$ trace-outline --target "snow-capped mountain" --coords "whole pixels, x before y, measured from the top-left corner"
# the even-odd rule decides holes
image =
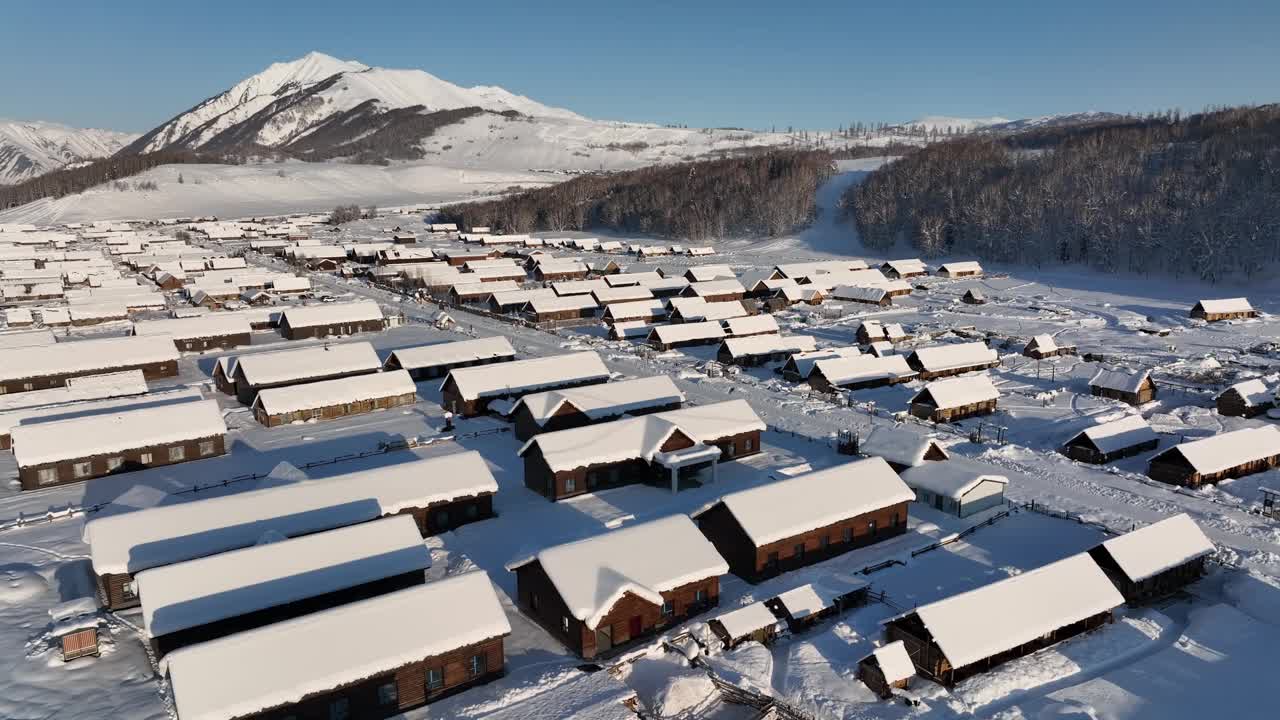
[[[992,132],[1018,132],[1027,130],[1088,124],[1098,122],[1111,122],[1124,119],[1124,115],[1109,112],[1093,111],[1050,115],[1002,122],[985,126],[980,130]]]
[[[1008,118],[994,116],[983,118],[971,118],[940,116],[926,116],[903,124],[899,127],[914,129],[923,129],[928,132],[934,131],[945,132],[950,128],[953,132],[962,133],[972,132],[976,130],[1011,122]]]
[[[0,184],[14,184],[69,165],[113,154],[135,139],[138,135],[107,130],[74,128],[59,124],[39,121],[14,121],[0,120]]]

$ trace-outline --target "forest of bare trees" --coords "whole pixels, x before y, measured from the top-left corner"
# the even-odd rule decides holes
[[[165,150],[159,152],[136,155],[122,155],[97,160],[81,166],[53,171],[15,185],[0,185],[0,208],[13,207],[47,197],[56,198],[80,192],[104,183],[109,183],[133,176],[160,165],[213,162],[224,162],[223,158],[185,150]]]
[[[1280,260],[1280,105],[1223,109],[1183,118],[1174,113],[1075,128],[994,138],[973,136],[931,145],[883,167],[846,193],[843,203],[867,247],[886,250],[902,241],[926,256],[957,253],[993,260],[1037,265],[1075,263],[1110,272],[1168,272],[1217,282],[1233,275],[1253,275]]]
[[[489,226],[508,232],[553,231],[602,229],[691,240],[730,236],[775,236],[808,225],[814,219],[816,190],[833,172],[832,155],[819,151],[771,151],[753,155],[646,168],[624,172],[583,176],[563,183],[494,200],[454,206],[444,209],[445,221],[470,226]]]

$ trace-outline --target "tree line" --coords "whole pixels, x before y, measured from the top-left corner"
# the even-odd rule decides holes
[[[1280,259],[1280,105],[1218,109],[1185,117],[1173,112],[1073,128],[1058,128],[1006,137],[969,136],[928,146],[882,167],[846,192],[841,205],[854,222],[866,247],[886,251],[898,244],[908,244],[922,255],[965,254],[996,261],[1037,265],[1076,263],[1109,272],[1172,273],[1217,282],[1234,275],[1252,276]]]
[[[527,191],[494,200],[455,205],[442,210],[443,222],[458,222],[462,227],[487,226],[509,233],[598,229],[693,240],[730,236],[774,236],[791,232],[812,222],[816,212],[816,190],[834,171],[832,154],[822,151],[771,150],[743,156],[650,167],[631,171],[585,175],[553,186]]]
[[[161,165],[171,164],[216,163],[225,161],[221,156],[212,156],[187,150],[162,150],[155,153],[118,155],[93,161],[81,166],[56,170],[14,185],[0,185],[0,208],[14,207],[44,198],[57,198],[80,192],[105,183],[112,183],[141,173]]]

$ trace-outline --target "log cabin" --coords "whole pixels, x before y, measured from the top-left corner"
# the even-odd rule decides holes
[[[1166,483],[1194,488],[1226,479],[1242,477],[1280,466],[1280,429],[1272,424],[1224,432],[1201,439],[1185,442],[1163,451],[1151,458],[1147,474],[1154,479]]]
[[[226,426],[216,402],[200,400],[148,407],[124,408],[109,415],[92,415],[18,425],[10,430],[11,443],[18,469],[18,478],[23,491],[89,480],[104,476],[223,455],[226,451]]]
[[[516,574],[517,600],[523,612],[541,625],[560,642],[585,660],[606,656],[718,605],[720,576],[729,570],[724,560],[685,515],[672,515],[661,519],[628,526],[579,541],[544,549],[531,557],[519,559],[506,567]]]
[[[627,303],[634,303],[644,301],[652,301],[654,297],[653,292],[648,288],[642,285],[612,288],[596,289],[591,294],[597,304],[602,307],[606,307],[612,304]]]
[[[296,422],[332,419],[410,405],[417,403],[416,386],[406,370],[372,373],[260,390],[257,394],[251,408],[255,418],[265,427],[275,427]]]
[[[796,353],[814,351],[816,347],[816,339],[809,335],[792,335],[786,336],[772,333],[753,335],[745,337],[735,336],[725,338],[721,343],[715,355],[720,363],[751,367],[784,360]]]
[[[979,262],[969,261],[963,262],[951,262],[940,265],[936,272],[937,276],[950,278],[977,277],[983,275],[983,270]]]
[[[1210,322],[1233,319],[1256,318],[1258,313],[1251,305],[1246,297],[1235,298],[1207,300],[1200,300],[1190,311],[1190,317],[1204,320]]]
[[[533,270],[533,280],[540,282],[550,282],[585,279],[589,276],[589,268],[579,260],[565,260],[543,260],[537,263]]]
[[[1187,514],[1181,513],[1100,543],[1089,551],[1090,555],[1110,578],[1130,606],[1137,606],[1175,594],[1204,575],[1204,563],[1217,549]]]
[[[263,390],[373,373],[378,371],[382,365],[372,345],[367,342],[347,343],[306,347],[289,350],[245,354],[236,357],[234,365],[228,365],[238,401],[251,406],[259,392]]]
[[[696,298],[673,297],[668,299],[669,318],[672,323],[685,323],[713,321],[720,321],[751,315],[749,311],[740,301],[718,302],[707,302],[701,298]]]
[[[763,601],[758,601],[717,616],[708,621],[708,626],[711,631],[721,642],[724,650],[730,650],[746,642],[756,642],[766,646],[771,645],[778,636],[781,624],[777,616]]]
[[[971,417],[993,413],[997,408],[999,392],[993,385],[989,376],[983,375],[949,378],[930,382],[911,399],[909,407],[911,415],[935,422],[952,422]]]
[[[638,322],[647,324],[665,320],[667,316],[667,309],[665,303],[658,299],[652,299],[633,302],[612,303],[604,307],[602,319],[607,325],[614,326],[620,323]]]
[[[1276,406],[1275,398],[1277,393],[1270,390],[1262,379],[1255,378],[1230,386],[1215,398],[1216,407],[1219,415],[1239,417],[1254,417],[1265,413]]]
[[[904,427],[894,427],[883,425],[872,428],[865,438],[859,438],[855,451],[863,456],[883,458],[897,472],[901,473],[907,469],[930,463],[949,460],[950,455],[936,439],[921,435]]]
[[[1146,369],[1131,371],[1120,369],[1114,370],[1100,369],[1089,381],[1090,391],[1093,396],[1104,397],[1121,401],[1134,406],[1138,406],[1154,400],[1157,395],[1157,388],[1150,375],[1150,371]]]
[[[895,343],[907,340],[910,336],[899,323],[889,323],[883,324],[875,320],[865,320],[859,327],[855,335],[857,343],[867,345],[877,342],[885,341]]]
[[[915,380],[919,375],[908,366],[905,357],[898,355],[876,356],[872,354],[820,359],[816,360],[807,380],[809,385],[820,392],[832,393],[842,390],[854,390],[893,385]]]
[[[527,440],[537,434],[556,431],[616,420],[625,415],[633,416],[679,409],[686,398],[667,375],[662,375],[530,394],[519,399],[510,414],[517,439]]]
[[[600,310],[593,295],[573,295],[562,297],[537,297],[530,300],[526,305],[523,312],[526,319],[536,325],[559,323],[595,319]]]
[[[885,623],[885,642],[903,641],[917,673],[947,687],[1011,660],[1016,659],[1111,622],[1113,610],[1124,603],[1124,599],[1101,569],[1087,553],[1081,553],[1026,572],[916,608]]]
[[[454,305],[459,305],[485,303],[496,293],[505,293],[518,291],[522,289],[517,281],[472,282],[468,274],[464,274],[448,288],[447,297],[449,302]]]
[[[512,631],[487,573],[475,571],[381,595],[176,650],[166,657],[167,675],[177,715],[182,720],[282,720],[286,718],[386,718],[503,676],[504,672],[504,640]]]
[[[892,305],[892,297],[885,288],[874,286],[849,286],[841,285],[833,288],[828,294],[832,299],[852,302],[880,307],[888,307]]]
[[[838,615],[849,609],[859,607],[866,604],[869,592],[869,583],[857,578],[826,574],[820,582],[807,583],[791,589],[765,601],[766,606],[784,623],[790,633],[795,634],[809,630],[824,620]]]
[[[211,314],[190,318],[157,320],[137,322],[133,327],[134,336],[150,337],[159,336],[170,337],[178,351],[201,352],[211,349],[227,349],[251,345],[251,326],[244,316],[236,314]]]
[[[723,342],[725,335],[722,323],[716,319],[697,322],[685,322],[676,324],[658,325],[651,330],[647,338],[647,343],[656,350],[665,351],[685,347],[715,344]]]
[[[738,279],[745,289],[745,298],[767,298],[783,287],[797,287],[797,282],[791,278],[781,278],[775,279],[770,277],[771,273],[767,271],[754,271],[743,275]]]
[[[717,280],[729,280],[736,279],[736,274],[728,264],[709,264],[689,267],[682,276],[691,283],[705,282]]]
[[[92,518],[86,522],[83,537],[90,548],[90,560],[102,605],[114,610],[139,604],[134,576],[146,570],[253,546],[268,532],[285,537],[296,537],[402,514],[412,516],[424,538],[494,516],[492,499],[498,484],[478,452],[470,451],[427,458],[416,452],[396,463],[326,478],[323,482],[302,482]],[[286,465],[285,476],[301,474]]]
[[[736,278],[691,282],[680,294],[685,297],[698,297],[709,303],[720,302],[738,301],[743,300],[746,290]]]
[[[777,371],[785,378],[794,382],[806,381],[819,360],[834,359],[844,357],[855,357],[862,354],[861,350],[855,346],[848,347],[836,347],[792,354]]]
[[[1081,431],[1066,442],[1061,450],[1067,457],[1084,463],[1100,464],[1154,450],[1158,447],[1159,437],[1141,415],[1132,415],[1116,420],[1097,424]]]
[[[761,314],[744,317],[732,318],[721,321],[727,335],[731,337],[744,337],[771,334],[775,335],[780,332],[780,328],[775,318],[768,314]]]
[[[907,506],[916,496],[882,458],[869,458],[727,494],[691,514],[702,532],[725,558],[734,574],[752,584],[899,535],[907,528]]]
[[[406,370],[415,381],[444,377],[453,369],[514,361],[517,354],[505,336],[490,337],[397,349],[390,354],[382,366],[383,371]]]
[[[1046,334],[1035,335],[1025,346],[1022,353],[1026,357],[1038,360],[1056,356],[1073,355],[1077,352],[1074,345],[1059,344],[1052,335]]]
[[[920,380],[930,380],[998,367],[1001,362],[996,352],[980,341],[964,343],[938,345],[915,349],[907,357],[907,362],[910,367],[920,373]]]
[[[961,298],[962,303],[977,305],[984,304],[988,301],[984,293],[978,289],[971,288],[967,290]]]
[[[607,381],[612,375],[595,352],[586,351],[576,353],[512,361],[499,367],[483,366],[458,368],[449,371],[440,387],[443,408],[469,418],[488,411],[490,403],[501,402],[504,407],[502,414],[506,414],[519,398],[529,393],[589,385]]]
[[[902,470],[901,478],[915,493],[917,502],[953,516],[963,518],[1004,504],[1008,478],[1003,475],[992,474],[985,468],[956,459],[943,462],[927,462]]]
[[[321,338],[336,335],[348,335],[364,332],[377,332],[386,328],[386,322],[381,309],[375,301],[358,301],[350,303],[339,303],[287,308],[283,313],[280,322],[280,331],[283,337],[290,340]]]
[[[373,521],[267,543],[142,571],[134,577],[141,604],[143,634],[157,660],[177,649],[424,583],[432,559],[412,518],[406,515],[397,515]]]
[[[674,494],[681,487],[716,482],[719,463],[759,453],[760,435],[766,426],[744,400],[733,400],[536,435],[522,446],[517,454],[523,458],[525,486],[554,501],[620,485],[638,483],[668,486]]]
[[[490,312],[497,314],[512,314],[521,312],[530,301],[536,298],[553,298],[557,297],[551,288],[535,288],[531,289],[509,290],[492,293],[484,303]]]
[[[124,337],[81,341],[40,346],[19,347],[0,350],[0,394],[18,393],[62,387],[72,378],[137,369],[149,380],[177,376],[179,354],[172,341],[166,338]]]
[[[902,259],[886,261],[879,268],[885,276],[891,279],[904,279],[923,276],[927,275],[928,271],[923,261],[919,259]]]
[[[873,692],[882,699],[888,699],[892,697],[894,689],[906,689],[910,687],[910,681],[915,675],[915,668],[903,642],[893,641],[883,645],[858,662],[857,677]]]

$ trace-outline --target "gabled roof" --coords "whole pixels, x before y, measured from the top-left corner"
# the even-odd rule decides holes
[[[944,271],[953,273],[958,272],[982,272],[982,267],[977,261],[963,261],[961,262],[951,262],[942,264],[939,268],[939,273]]]
[[[886,682],[890,684],[915,677],[915,668],[903,641],[897,640],[877,648],[869,657],[874,658],[876,664],[880,669]]]
[[[811,277],[815,275],[842,271],[867,269],[867,264],[860,260],[834,260],[830,261],[824,261],[780,264],[775,266],[775,270],[785,278]]]
[[[636,286],[625,286],[614,288],[597,289],[591,292],[597,303],[602,304],[614,302],[630,302],[648,300],[654,297],[652,291],[644,286],[638,285]]]
[[[604,315],[608,318],[621,321],[630,319],[662,317],[667,314],[666,305],[660,300],[654,299],[640,301],[612,303],[605,308]]]
[[[451,284],[449,292],[461,296],[485,296],[500,292],[521,290],[520,284],[510,280],[502,280],[487,282],[482,281],[476,282],[455,282]],[[458,276],[459,280],[468,278],[468,274]]]
[[[910,356],[916,359],[925,371],[935,372],[994,363],[999,360],[997,353],[981,341],[964,343],[938,345],[920,348],[913,351]]]
[[[492,301],[500,306],[524,305],[534,298],[556,297],[554,290],[547,288],[534,288],[536,289],[505,290],[492,293],[490,297]]]
[[[579,311],[599,308],[593,295],[570,295],[568,296],[536,297],[531,299],[526,306],[527,311],[537,314],[552,313],[566,311]]]
[[[549,420],[567,403],[591,419],[620,415],[631,411],[664,406],[684,402],[685,396],[667,375],[654,376],[525,395],[515,404],[515,408],[524,407],[538,426],[544,425]]]
[[[401,368],[409,370],[500,358],[514,358],[516,354],[508,339],[503,336],[490,337],[397,349],[388,358],[394,357]]]
[[[152,336],[159,335],[171,337],[177,340],[220,337],[241,334],[248,335],[251,331],[250,324],[244,316],[229,314],[208,314],[191,318],[167,319],[138,322],[134,323],[134,334],[140,336]]]
[[[784,365],[784,370],[793,370],[803,379],[808,379],[818,360],[857,356],[862,354],[861,350],[855,346],[849,347],[835,347],[795,353],[790,356]]]
[[[485,365],[453,369],[442,384],[441,389],[452,380],[463,400],[471,400],[527,392],[534,392],[542,388],[561,384],[593,380],[607,381],[611,373],[595,351],[584,351],[569,354],[518,360],[497,365]]]
[[[655,271],[648,271],[646,272],[628,272],[611,275],[604,277],[604,282],[611,287],[618,287],[630,285],[647,284],[651,282],[662,282],[663,276]]]
[[[868,583],[858,578],[839,579],[834,576],[827,576],[820,582],[807,583],[791,589],[780,594],[772,599],[793,619],[799,620],[819,613],[834,606],[841,596],[866,587]]]
[[[1090,386],[1128,393],[1137,393],[1149,378],[1151,372],[1145,369],[1130,371],[1120,369],[1114,370],[1100,369],[1089,381]]]
[[[914,259],[903,259],[886,261],[883,265],[901,274],[918,273],[926,272],[926,266],[922,260],[916,258]]]
[[[730,638],[740,638],[762,629],[772,627],[779,623],[778,619],[763,601],[758,601],[716,616],[713,620],[721,625]]]
[[[552,282],[551,285],[557,295],[563,296],[589,294],[596,290],[601,290],[610,287],[603,279],[591,279],[589,280],[583,280],[561,281]]]
[[[1256,378],[1231,385],[1225,390],[1218,397],[1227,392],[1234,392],[1241,397],[1247,406],[1252,407],[1269,404],[1274,401],[1275,394],[1270,391],[1262,379]]]
[[[208,400],[139,408],[124,408],[114,414],[85,416],[32,424],[18,425],[10,430],[15,458],[20,468],[100,455],[105,455],[152,446],[166,445],[224,435],[228,431],[216,401]]]
[[[1040,334],[1033,337],[1028,345],[1034,347],[1040,351],[1045,352],[1051,352],[1058,349],[1056,342],[1052,336],[1048,334]]]
[[[707,302],[702,297],[675,297],[667,299],[667,303],[673,312],[678,312],[685,321],[712,321],[725,320],[737,317],[746,317],[749,313],[740,301]]]
[[[990,473],[982,468],[963,461],[950,460],[939,462],[925,462],[902,471],[902,480],[913,489],[922,489],[951,499],[958,500],[981,483],[989,481],[1007,485],[1009,480],[1006,476]]]
[[[298,307],[291,307],[285,310],[281,322],[294,329],[344,323],[360,322],[384,319],[383,312],[376,302],[370,300],[347,303],[326,304]]]
[[[1120,419],[1101,423],[1085,429],[1072,438],[1072,442],[1078,437],[1083,436],[1089,440],[1099,452],[1106,454],[1152,441],[1158,440],[1158,436],[1141,415],[1131,415]]]
[[[914,500],[915,495],[882,458],[868,458],[730,493],[693,513],[694,518],[720,504],[730,513],[757,548],[869,512]]]
[[[882,426],[875,426],[867,436],[859,441],[858,450],[860,454],[882,458],[891,463],[908,467],[914,467],[925,463],[924,457],[932,446],[936,446],[945,458],[949,456],[945,449],[932,438],[924,436],[903,427]]]
[[[81,374],[124,367],[178,361],[179,355],[170,337],[120,337],[11,348],[0,350],[0,380],[14,380],[60,374]],[[43,313],[47,324],[52,309],[44,309]]]
[[[725,334],[723,327],[719,321],[709,320],[700,322],[690,322],[675,324],[658,325],[653,328],[649,336],[649,340],[656,340],[663,344],[723,338]]]
[[[1198,474],[1213,474],[1246,463],[1274,456],[1280,455],[1280,429],[1272,425],[1266,425],[1221,433],[1197,440],[1182,443],[1155,456],[1151,462],[1155,462],[1171,453],[1179,453]]]
[[[593,629],[625,594],[630,593],[655,605],[663,604],[661,593],[692,582],[728,573],[728,565],[692,522],[685,515],[672,515],[661,519],[626,527],[579,541],[542,550],[535,557],[574,617]],[[507,567],[513,569],[527,563],[521,562]]]
[[[694,282],[702,282],[720,279],[731,279],[736,277],[736,275],[728,264],[710,264],[690,267],[686,270],[686,275],[690,276]]]
[[[817,360],[812,372],[818,372],[832,385],[842,385],[884,379],[897,380],[916,376],[917,372],[910,368],[902,355],[890,355],[881,357],[870,354],[860,354]]]
[[[1214,314],[1223,313],[1250,312],[1254,310],[1247,298],[1243,297],[1234,298],[1202,300],[1197,303],[1197,307],[1208,313]]]
[[[261,389],[254,400],[254,408],[260,408],[269,415],[277,415],[416,393],[416,386],[406,370],[369,373],[282,387]]]
[[[976,403],[999,399],[1000,395],[988,375],[984,374],[950,378],[929,382],[911,401],[915,402],[926,392],[933,400],[934,406],[939,409],[957,408]]]
[[[247,383],[252,386],[264,386],[343,374],[370,372],[382,366],[372,345],[366,341],[339,344],[313,346],[287,350],[258,353],[248,353],[237,356],[237,372],[243,375]]]
[[[813,336],[805,335],[797,335],[783,336],[775,333],[754,335],[743,337],[729,337],[724,339],[721,349],[727,351],[732,358],[738,358],[785,353],[806,352],[814,350],[817,342]]]
[[[1131,581],[1139,582],[1195,559],[1212,554],[1216,548],[1199,527],[1187,514],[1183,513],[1165,519],[1123,535],[1106,540],[1101,545]]]
[[[778,333],[780,329],[776,319],[770,314],[759,314],[751,316],[732,318],[723,321],[723,326],[730,335],[739,336],[758,334]]]

